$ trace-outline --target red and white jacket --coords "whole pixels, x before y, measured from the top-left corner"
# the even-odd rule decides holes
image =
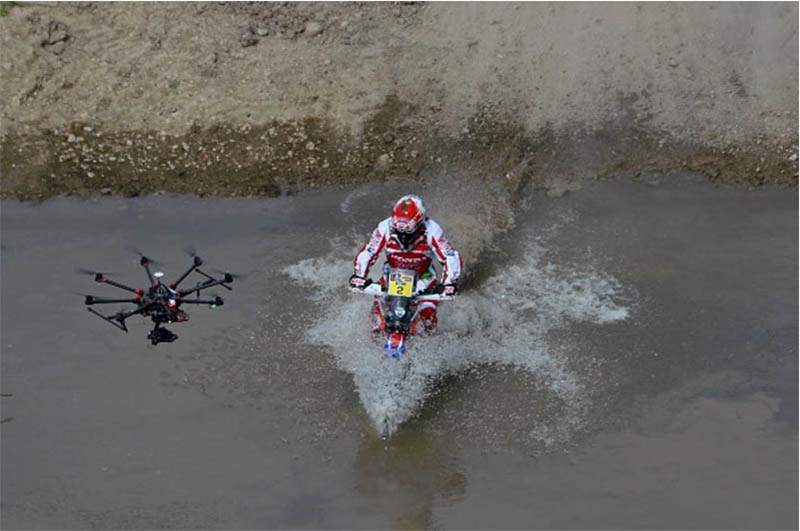
[[[389,264],[393,268],[415,270],[419,279],[418,288],[426,288],[435,281],[436,277],[432,262],[433,257],[443,264],[443,274],[442,283],[447,284],[457,283],[462,271],[462,261],[458,252],[451,247],[439,224],[429,218],[424,219],[425,229],[409,250],[404,250],[393,236],[390,228],[391,218],[385,218],[374,231],[368,243],[361,248],[354,260],[354,274],[366,278],[370,268],[377,260],[381,252],[385,250]],[[432,275],[423,275],[429,271]]]

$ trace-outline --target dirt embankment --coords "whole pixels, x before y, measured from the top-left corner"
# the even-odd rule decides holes
[[[399,3],[29,4],[6,6],[0,19],[2,46],[0,195],[36,201],[58,194],[122,193],[128,195],[163,192],[224,195],[275,195],[323,185],[436,175],[438,167],[458,167],[502,183],[511,194],[530,181],[556,195],[579,187],[583,178],[691,169],[715,179],[757,185],[768,183],[797,185],[797,4],[433,4]]]

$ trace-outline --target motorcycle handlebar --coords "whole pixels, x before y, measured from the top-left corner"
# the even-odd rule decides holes
[[[358,293],[376,296],[382,296],[387,294],[382,288],[381,284],[376,282],[368,284],[365,288],[361,289],[355,288],[350,288],[354,293]],[[418,301],[453,301],[455,297],[442,294],[426,294],[424,295],[416,295],[414,298]]]

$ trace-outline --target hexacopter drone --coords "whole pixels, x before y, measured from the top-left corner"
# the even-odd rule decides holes
[[[153,345],[163,342],[173,342],[179,337],[161,325],[165,324],[180,323],[188,320],[189,316],[180,308],[182,304],[207,304],[212,308],[223,305],[223,299],[218,296],[206,299],[200,299],[200,291],[219,285],[231,291],[229,284],[235,279],[231,273],[225,273],[220,280],[199,269],[204,260],[194,254],[192,266],[173,283],[165,285],[162,280],[164,274],[160,272],[151,272],[150,267],[155,263],[142,254],[140,263],[144,268],[151,284],[148,289],[136,289],[106,278],[104,273],[82,270],[82,272],[94,274],[96,282],[110,285],[135,294],[133,298],[110,298],[85,295],[85,304],[89,306],[97,304],[130,303],[135,304],[137,308],[127,311],[122,311],[106,316],[90,307],[87,310],[123,331],[128,332],[125,320],[134,315],[150,316],[155,325],[147,337]],[[192,272],[196,272],[206,278],[190,289],[179,289],[178,285]],[[192,294],[198,295],[193,299],[185,298]]]

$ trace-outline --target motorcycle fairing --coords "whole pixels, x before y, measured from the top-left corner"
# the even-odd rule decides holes
[[[393,332],[387,336],[387,339],[384,348],[385,354],[389,357],[396,359],[406,353],[406,335],[400,332]]]

